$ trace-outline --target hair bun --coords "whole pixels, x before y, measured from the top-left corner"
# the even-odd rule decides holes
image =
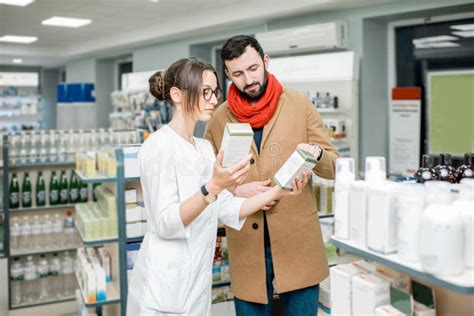
[[[148,80],[149,84],[149,91],[154,97],[160,101],[164,101],[165,99],[164,78],[164,72],[162,71],[158,71],[152,75]]]

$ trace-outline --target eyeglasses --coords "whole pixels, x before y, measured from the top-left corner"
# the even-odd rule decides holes
[[[209,101],[211,100],[212,96],[213,93],[218,101],[221,98],[222,94],[222,90],[218,87],[214,90],[213,90],[210,88],[205,88],[201,90],[204,100]]]

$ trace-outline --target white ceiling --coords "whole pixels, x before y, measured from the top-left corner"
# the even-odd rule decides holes
[[[157,3],[153,3],[148,0],[38,0],[25,7],[20,7],[0,4],[0,36],[7,35],[37,36],[39,40],[31,44],[18,44],[0,43],[0,64],[11,64],[13,58],[22,58],[25,65],[42,65],[46,66],[59,65],[68,60],[94,54],[102,53],[112,50],[123,50],[134,46],[153,43],[177,37],[188,36],[224,30],[239,25],[243,26],[284,16],[325,10],[342,9],[392,2],[397,0],[161,0]],[[58,16],[91,19],[92,23],[81,28],[66,28],[41,25],[41,21],[53,16]]]

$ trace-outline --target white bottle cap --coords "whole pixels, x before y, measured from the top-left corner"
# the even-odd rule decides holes
[[[365,180],[369,182],[382,182],[386,180],[386,166],[385,157],[379,157],[371,156],[373,157],[368,156],[370,157],[366,157],[365,172]]]
[[[349,183],[355,180],[355,176],[354,159],[352,158],[338,158],[336,161],[336,174],[335,179],[336,183]]]

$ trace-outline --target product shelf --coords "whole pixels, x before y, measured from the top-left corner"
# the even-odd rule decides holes
[[[50,248],[37,249],[33,250],[17,251],[10,251],[10,256],[13,257],[27,256],[32,255],[45,254],[58,252],[73,251],[77,250],[78,247],[83,246],[80,244],[75,245],[77,246],[69,246],[53,248],[49,249]]]
[[[13,171],[14,170],[30,169],[49,168],[71,168],[75,166],[75,162],[39,162],[37,163],[31,163],[21,164],[23,163],[15,164],[11,164],[9,165],[9,169]]]
[[[119,287],[117,281],[112,281],[108,283],[107,282],[106,288],[107,286],[107,299],[103,301],[97,301],[92,303],[88,303],[85,293],[84,289],[83,289],[78,275],[76,271],[76,279],[80,290],[84,305],[87,307],[99,307],[105,305],[115,304],[120,303],[120,294],[118,290]]]
[[[137,237],[133,237],[127,238],[127,243],[129,243],[142,242],[144,238],[144,236],[141,236]]]
[[[232,284],[229,282],[220,282],[218,283],[214,283],[212,284],[212,288],[217,288],[222,287],[229,286]]]
[[[374,261],[411,276],[435,285],[457,292],[467,294],[474,294],[474,269],[466,269],[463,274],[456,276],[436,276],[423,272],[422,268],[420,263],[411,263],[405,262],[399,259],[396,254],[384,255],[356,245],[353,242],[332,237],[332,243],[337,247],[367,259]]]
[[[116,237],[100,239],[91,240],[89,239],[85,239],[83,236],[82,232],[78,229],[76,229],[79,234],[81,239],[84,246],[92,246],[90,247],[99,246],[108,243],[113,243],[118,242],[118,238]]]
[[[81,182],[86,183],[97,183],[110,182],[114,182],[118,179],[117,178],[116,176],[107,176],[100,174],[98,176],[92,177],[87,177],[83,175],[80,171],[76,170],[74,170],[74,171],[81,181]]]
[[[74,208],[74,204],[59,204],[57,205],[53,205],[43,206],[35,207],[37,206],[27,208],[9,209],[10,213],[24,212],[41,211],[46,211],[61,210],[65,209]]]
[[[29,303],[24,303],[16,305],[11,305],[11,310],[19,309],[29,307],[35,307],[50,304],[66,302],[68,301],[72,301],[76,299],[75,295],[65,297],[52,299],[37,302]]]
[[[320,219],[323,218],[333,218],[334,216],[334,214],[327,214],[319,213],[318,211],[318,214]]]
[[[349,111],[345,109],[339,108],[316,108],[319,113],[322,114],[341,114],[345,115],[349,114]]]

